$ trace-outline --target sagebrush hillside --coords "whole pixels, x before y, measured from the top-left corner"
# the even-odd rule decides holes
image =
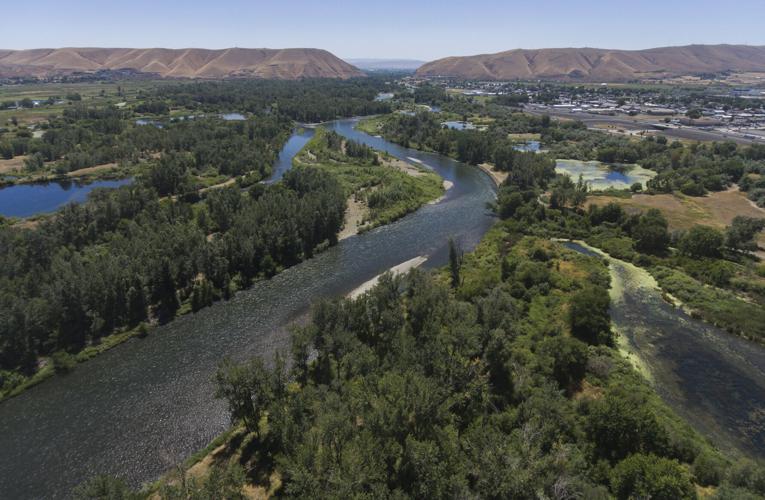
[[[309,78],[338,78],[345,79],[364,75],[361,71],[325,50],[309,48],[279,49],[259,49],[233,48],[214,50],[193,48],[185,49],[153,48],[149,49],[113,48],[58,48],[60,49],[0,50],[0,77],[46,77],[76,73],[94,73],[100,71],[129,71],[166,78],[263,78],[286,79]]]
[[[593,81],[620,81],[651,77],[656,78],[728,71],[765,71],[765,47],[741,45],[691,45],[679,47],[666,47],[632,51],[591,48],[558,48],[531,50],[517,49],[498,53],[461,57],[449,57],[427,63],[417,70],[417,76],[444,76],[484,80],[543,79],[579,79]]]

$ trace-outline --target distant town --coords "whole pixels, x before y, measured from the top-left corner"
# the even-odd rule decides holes
[[[731,140],[741,143],[765,143],[765,82],[756,86],[732,86],[724,85],[708,86],[645,84],[591,84],[583,85],[543,82],[460,81],[456,80],[407,77],[400,82],[412,89],[427,83],[445,87],[447,91],[477,98],[506,96],[505,102],[533,114],[548,114],[559,118],[579,120],[591,127],[618,134],[643,135],[659,133],[680,139],[697,140]]]

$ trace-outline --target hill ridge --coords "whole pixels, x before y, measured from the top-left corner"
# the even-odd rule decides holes
[[[165,78],[270,78],[293,79],[308,77],[346,79],[365,75],[359,69],[323,49],[309,48],[294,48],[278,49],[233,47],[221,49],[188,48],[170,49],[157,47],[141,49],[137,48],[62,47],[19,50],[0,50],[0,77],[45,77],[110,70],[129,70]]]
[[[765,46],[735,45],[728,44],[708,45],[691,45],[634,50],[606,49],[587,47],[574,48],[514,49],[497,53],[447,57],[426,63],[417,70],[417,75],[432,77],[439,76],[489,80],[546,79],[600,81],[620,81],[651,77],[667,77],[727,71],[765,71]]]

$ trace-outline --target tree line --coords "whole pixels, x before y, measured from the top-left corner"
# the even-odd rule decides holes
[[[150,94],[154,98],[160,99],[173,106],[200,110],[204,112],[247,112],[256,114],[271,113],[280,114],[298,122],[309,123],[321,122],[343,117],[391,112],[390,103],[375,101],[376,94],[390,87],[382,78],[370,77],[341,81],[322,79],[306,79],[295,81],[252,80],[228,82],[200,82],[160,87]]]
[[[67,206],[33,231],[9,226],[0,227],[0,264],[0,369],[30,376],[37,368],[37,358],[58,351],[75,352],[109,334],[152,321],[171,320],[183,302],[196,310],[219,298],[227,298],[235,289],[248,286],[256,278],[269,276],[310,256],[321,244],[333,244],[344,220],[345,196],[337,179],[313,168],[299,168],[287,173],[282,184],[268,186],[257,184],[244,193],[237,186],[213,190],[199,203],[162,200],[149,179],[119,189],[96,191],[88,203]],[[2,371],[5,390],[20,379]]]

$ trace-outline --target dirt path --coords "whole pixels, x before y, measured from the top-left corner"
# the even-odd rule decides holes
[[[356,200],[355,195],[351,195],[347,201],[347,207],[345,212],[344,225],[342,230],[338,235],[338,240],[342,240],[358,234],[360,228],[362,227],[364,219],[368,213],[368,209],[365,203]]]
[[[229,179],[221,183],[217,184],[204,188],[200,189],[199,192],[200,194],[215,189],[219,189],[225,187],[230,186],[236,183],[237,179],[236,177]]]

